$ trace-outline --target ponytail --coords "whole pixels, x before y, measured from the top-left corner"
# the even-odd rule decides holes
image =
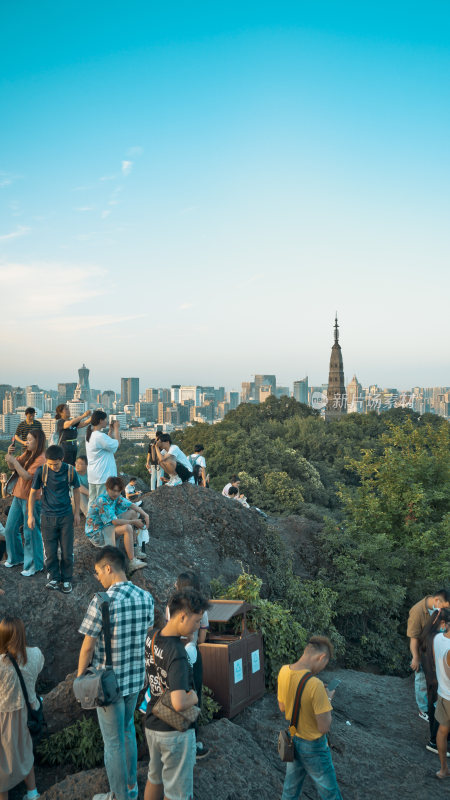
[[[91,437],[93,428],[99,424],[103,420],[107,418],[107,414],[100,409],[96,409],[92,414],[90,423],[87,427],[86,434],[86,441],[89,442]]]

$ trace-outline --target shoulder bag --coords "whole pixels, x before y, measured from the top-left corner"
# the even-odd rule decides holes
[[[289,728],[292,726],[297,727],[301,703],[301,699],[305,685],[312,676],[312,672],[306,672],[301,678],[298,685],[294,701],[293,709],[290,724],[288,729],[280,731],[278,739],[278,752],[282,762],[293,762],[295,755],[294,745]]]
[[[200,713],[200,709],[197,705],[183,711],[176,711],[173,707],[171,700],[171,692],[168,690],[164,691],[158,675],[154,651],[154,643],[156,636],[160,631],[156,630],[151,643],[151,649],[156,672],[156,676],[161,689],[162,693],[151,709],[152,714],[180,732],[186,731],[197,719]]]
[[[21,686],[28,712],[28,721],[27,719],[28,728],[34,744],[38,743],[44,732],[44,728],[48,726],[44,719],[42,698],[39,698],[39,709],[33,709],[30,704],[28,694],[23,676],[16,659],[9,653],[6,653],[17,673]]]
[[[109,606],[110,598],[106,592],[99,592],[98,595],[102,601],[101,607],[105,645],[106,663],[105,667],[88,667],[84,674],[74,680],[73,687],[74,694],[83,709],[92,709],[98,707],[105,707],[117,702],[122,696],[112,664],[110,621]]]

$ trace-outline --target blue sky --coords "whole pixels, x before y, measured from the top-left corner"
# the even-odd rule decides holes
[[[293,2],[289,3],[141,2],[5,2],[0,9],[0,278],[3,326],[12,344],[2,352],[0,382],[37,383],[47,387],[74,377],[83,360],[90,367],[93,386],[117,388],[121,375],[140,375],[142,387],[178,383],[222,384],[235,389],[253,373],[275,373],[283,385],[309,374],[311,384],[326,382],[334,313],[338,308],[346,378],[398,387],[450,384],[448,336],[449,256],[450,10],[447,2],[413,3]]]

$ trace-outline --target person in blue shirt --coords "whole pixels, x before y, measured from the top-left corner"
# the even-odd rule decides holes
[[[45,565],[48,575],[47,589],[60,589],[65,593],[72,592],[74,524],[80,525],[80,481],[73,466],[63,462],[64,453],[63,448],[58,445],[51,445],[45,452],[46,463],[37,470],[34,476],[30,493],[28,509],[28,525],[32,530],[34,526],[34,508],[37,493],[42,489],[41,531],[45,550]],[[70,491],[71,486],[73,490],[74,512],[72,509]],[[61,550],[61,560],[58,559],[58,545]]]

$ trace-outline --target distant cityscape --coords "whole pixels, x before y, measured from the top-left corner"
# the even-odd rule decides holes
[[[334,341],[331,349],[328,384],[309,385],[308,376],[294,382],[293,387],[278,385],[274,374],[256,374],[251,381],[242,382],[240,391],[226,391],[224,387],[173,384],[169,387],[147,388],[141,393],[139,377],[122,377],[120,395],[112,390],[91,389],[89,379],[90,371],[84,363],[78,370],[78,382],[57,383],[57,389],[43,389],[36,384],[18,388],[8,384],[0,384],[0,438],[8,438],[14,434],[18,425],[25,417],[26,407],[33,407],[47,437],[51,436],[56,427],[55,408],[62,403],[68,404],[71,418],[79,416],[90,408],[102,408],[111,418],[119,421],[122,438],[138,442],[153,437],[157,429],[167,432],[198,423],[214,424],[221,421],[229,411],[236,409],[240,403],[262,404],[270,397],[292,397],[299,402],[311,406],[327,419],[337,418],[347,413],[379,412],[395,407],[410,408],[420,414],[429,413],[450,419],[450,387],[414,387],[405,390],[394,387],[381,387],[375,384],[363,388],[356,375],[345,385],[342,351],[339,342],[339,327],[336,313],[334,328]],[[85,436],[85,428],[79,433]]]

